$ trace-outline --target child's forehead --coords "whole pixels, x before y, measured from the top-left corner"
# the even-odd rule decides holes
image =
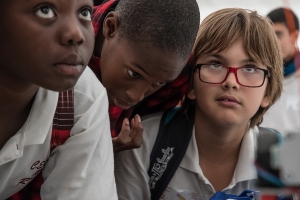
[[[200,61],[209,59],[214,60],[227,61],[231,59],[226,55],[229,55],[225,52],[230,48],[228,48],[223,50],[218,50],[210,52],[204,54],[199,56],[197,59],[198,63]],[[263,61],[255,56],[251,56],[253,55],[253,52],[250,52],[243,50],[243,54],[245,55],[241,56],[239,53],[239,56],[234,55],[233,57],[237,58],[235,59],[240,59],[241,62],[246,63],[255,63],[259,65],[265,65],[262,63],[264,63]]]

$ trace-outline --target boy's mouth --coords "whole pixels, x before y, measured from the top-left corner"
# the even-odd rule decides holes
[[[129,104],[125,102],[124,102],[121,100],[117,98],[114,98],[114,105],[123,110],[127,110],[133,106]]]
[[[233,102],[239,104],[241,104],[236,98],[232,96],[224,95],[225,96],[222,96],[216,100],[218,101],[229,102]]]

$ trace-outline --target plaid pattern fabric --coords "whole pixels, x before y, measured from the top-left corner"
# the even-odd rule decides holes
[[[50,146],[51,151],[51,153],[53,149],[59,145],[63,144],[70,136],[70,132],[72,128],[74,125],[74,90],[72,89],[67,91],[61,92],[59,94],[59,98],[55,114],[53,120],[53,124],[51,142],[51,148]]]
[[[50,154],[54,148],[64,143],[70,136],[70,132],[74,124],[74,92],[72,88],[71,90],[60,92],[56,109],[53,120],[52,134],[50,146]],[[21,190],[9,198],[7,200],[41,200],[40,193],[40,188],[44,181],[41,172],[36,177]]]
[[[133,108],[123,111],[116,107],[110,106],[109,110],[109,114],[111,123],[111,131],[112,137],[116,137],[119,133],[121,129],[123,120],[126,117],[130,117],[136,114],[143,115],[161,111],[174,107],[178,104],[184,95],[188,88],[189,84],[189,78],[191,77],[193,65],[194,65],[192,56],[186,66],[177,79],[172,82],[165,85],[159,90],[146,98]],[[107,13],[113,10],[117,4],[119,0],[111,0],[106,3],[93,8],[92,21],[94,28],[96,37]],[[93,55],[89,63],[89,66],[96,75],[101,82],[100,60],[101,59]]]

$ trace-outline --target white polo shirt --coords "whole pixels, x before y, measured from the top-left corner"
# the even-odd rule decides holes
[[[41,188],[41,198],[50,200],[59,199],[85,199],[89,200],[100,199],[117,199],[114,177],[114,166],[112,144],[109,124],[108,107],[108,103],[106,91],[90,69],[87,67],[74,88],[74,125],[71,131],[71,135],[64,144],[56,147],[49,157],[50,149],[50,143],[53,118],[58,99],[58,93],[41,88],[38,89],[32,108],[27,120],[21,129],[12,137],[7,142],[0,151],[0,199],[6,199],[23,188],[30,180],[34,178],[37,172],[42,169],[42,174],[45,181]]]
[[[115,158],[115,166],[116,180],[118,195],[120,200],[150,200],[150,192],[148,184],[149,178],[147,173],[150,162],[150,155],[156,139],[160,122],[163,113],[156,113],[158,114],[149,115],[143,118],[143,124],[144,128],[143,137],[143,144],[141,148],[119,152]],[[213,187],[203,173],[199,165],[199,158],[194,129],[191,139],[186,153],[180,165],[162,196],[161,199],[166,200],[186,199],[187,200],[208,200],[216,192]],[[253,188],[251,186],[256,178],[256,171],[253,164],[255,156],[255,151],[256,137],[258,133],[258,129],[256,126],[255,128],[246,133],[243,139],[237,164],[234,175],[231,182],[223,191],[238,195],[244,190]]]

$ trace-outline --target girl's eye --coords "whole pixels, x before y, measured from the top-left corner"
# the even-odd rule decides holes
[[[89,21],[91,21],[91,9],[87,8],[86,8],[80,11],[80,13],[79,18]]]
[[[40,8],[39,9],[36,13],[39,17],[50,19],[50,18],[54,18],[55,16],[55,14],[53,10],[48,6],[44,6]]]
[[[245,72],[250,73],[254,73],[258,70],[256,68],[252,67],[246,67],[248,68],[243,68]]]
[[[139,78],[140,76],[141,75],[136,72],[130,69],[128,69],[128,72],[131,77],[135,78]]]
[[[166,83],[167,82],[162,82],[155,84],[158,85],[160,87],[164,86]]]
[[[223,66],[219,64],[210,64],[210,68],[215,68],[216,69],[224,67]]]
[[[247,65],[244,67],[244,71],[246,71],[250,73],[253,73],[258,71],[257,67],[254,65]]]

